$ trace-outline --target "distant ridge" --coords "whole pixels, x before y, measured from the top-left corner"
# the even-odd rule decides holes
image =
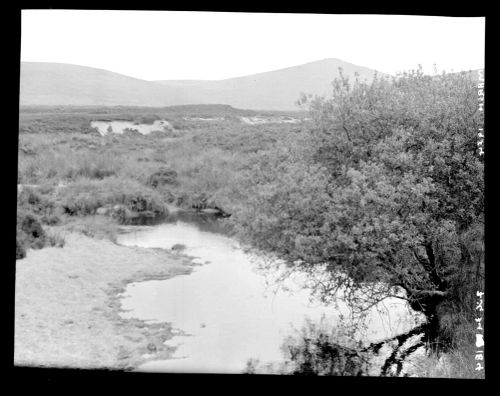
[[[161,86],[154,82],[150,82],[123,75],[105,70],[82,66],[57,63],[21,62],[20,93],[20,105],[128,105],[159,106],[175,104],[182,100],[182,92]]]
[[[353,77],[356,72],[363,79],[371,80],[376,72],[372,69],[352,64],[338,59],[329,58],[322,60],[272,71],[246,76],[214,81],[182,80],[146,81],[105,70],[82,66],[57,63],[21,62],[20,105],[83,105],[163,106],[198,104],[224,104],[242,109],[265,110],[297,110],[295,103],[302,92],[326,96],[330,92],[332,80],[339,76],[339,68],[342,68],[344,75]]]

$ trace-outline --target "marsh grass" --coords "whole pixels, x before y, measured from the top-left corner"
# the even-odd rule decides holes
[[[82,178],[70,184],[59,192],[59,197],[62,207],[67,214],[80,216],[93,215],[99,207],[103,207],[113,205],[123,205],[131,211],[138,212],[148,211],[159,214],[164,214],[168,212],[160,194],[152,189],[132,179],[125,179],[117,177],[110,177],[104,180],[98,180]]]
[[[274,150],[277,142],[289,140],[290,127],[285,125],[243,125],[238,116],[247,114],[228,108],[222,114],[219,106],[195,106],[191,108],[165,109],[116,108],[30,108],[20,112],[18,183],[40,185],[37,189],[24,189],[18,197],[18,206],[35,215],[43,226],[70,225],[89,235],[106,235],[113,239],[113,222],[126,223],[131,212],[152,216],[167,214],[166,203],[175,204],[188,208],[203,201],[230,213],[243,206],[248,197],[249,171],[269,150]],[[177,121],[178,129],[167,133],[146,135],[132,134],[102,136],[88,127],[93,119],[127,119],[140,122],[153,122],[157,119],[166,119],[173,124]],[[127,209],[113,219],[94,216],[98,208],[122,205]],[[208,122],[197,118],[222,117],[224,121]],[[166,168],[170,171],[168,179],[156,180]],[[184,120],[185,115],[193,119]]]
[[[274,149],[278,141],[287,141],[290,127],[282,125],[253,126],[241,124],[238,117],[224,114],[226,121],[212,122],[193,120],[189,129],[176,132],[174,138],[165,138],[165,134],[160,136],[132,134],[102,136],[90,133],[64,133],[60,132],[42,133],[20,133],[20,144],[26,152],[19,151],[18,183],[57,185],[61,180],[68,185],[54,196],[57,204],[64,212],[82,215],[94,214],[97,207],[114,204],[132,204],[127,197],[133,195],[154,202],[155,209],[158,200],[179,205],[188,208],[197,203],[200,196],[206,196],[209,203],[231,213],[248,198],[247,187],[251,184],[247,180],[248,172],[256,161],[260,160],[263,154]],[[152,177],[163,169],[168,169],[177,174],[175,182],[162,185],[151,183]],[[168,116],[155,112],[154,117],[183,120],[183,113]],[[55,218],[47,217],[43,219],[49,224],[58,222]],[[207,111],[201,117],[221,116]],[[57,118],[51,118],[46,124],[57,123]],[[132,113],[135,118],[140,119],[141,115]],[[78,110],[78,117],[82,116],[83,110]]]
[[[103,155],[103,153],[90,152],[89,151],[82,153],[76,153],[71,164],[66,169],[63,177],[74,180],[80,177],[84,177],[92,179],[102,179],[106,177],[112,176],[117,174],[122,165],[122,160],[115,157]]]
[[[54,146],[44,149],[38,148],[39,153],[35,156],[31,155],[28,156],[24,155],[19,158],[18,172],[21,176],[21,180],[26,183],[40,183],[51,179],[64,180],[74,180],[81,177],[97,179],[102,179],[117,174],[122,165],[123,158],[110,155],[106,155],[106,153],[97,151],[73,149],[67,146]]]

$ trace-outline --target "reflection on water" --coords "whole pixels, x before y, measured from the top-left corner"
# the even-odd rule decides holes
[[[99,133],[103,136],[107,135],[108,133],[112,133],[123,134],[127,130],[133,130],[145,135],[150,133],[154,131],[158,131],[162,132],[166,129],[170,129],[171,127],[170,123],[165,120],[157,120],[152,124],[146,124],[136,123],[129,121],[114,120],[114,121],[91,121],[91,127],[97,129]]]
[[[138,369],[146,371],[184,372],[239,373],[243,371],[248,360],[252,358],[265,362],[279,362],[283,357],[280,347],[285,337],[290,333],[291,327],[300,328],[306,318],[318,322],[323,315],[331,323],[338,323],[340,314],[348,312],[347,306],[341,303],[338,308],[310,302],[310,293],[291,278],[287,283],[287,291],[270,288],[264,276],[255,270],[255,258],[244,252],[236,241],[224,235],[201,229],[196,225],[179,220],[175,222],[143,228],[120,235],[118,242],[124,245],[171,249],[176,244],[186,245],[185,254],[196,257],[201,266],[197,266],[191,274],[178,276],[167,280],[133,283],[128,286],[122,299],[123,318],[135,318],[156,322],[170,322],[180,333],[166,343],[177,347],[173,359],[148,362]],[[385,302],[388,308],[385,316],[375,312],[370,319],[369,330],[364,336],[370,339],[381,339],[389,335],[405,331],[414,325],[401,301],[396,299]]]

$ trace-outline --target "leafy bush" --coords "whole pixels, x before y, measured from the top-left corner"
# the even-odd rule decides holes
[[[56,208],[53,200],[51,196],[52,188],[48,187],[44,188],[40,187],[41,188],[25,187],[23,186],[21,190],[18,194],[18,199],[17,201],[19,206],[42,217],[47,217],[53,216]]]
[[[45,246],[47,236],[38,219],[34,214],[18,208],[17,219],[16,249],[17,253],[16,256],[22,256],[24,251],[28,248],[39,249]]]

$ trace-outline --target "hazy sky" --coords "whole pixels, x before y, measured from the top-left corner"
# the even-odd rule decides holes
[[[411,69],[421,63],[428,72],[436,63],[439,70],[456,71],[483,68],[484,58],[485,18],[471,18],[364,15],[284,14],[142,11],[23,10],[22,15],[22,31],[21,60],[68,63],[100,68],[147,80],[168,79],[222,79],[283,68],[326,58],[335,58],[388,73]]]

